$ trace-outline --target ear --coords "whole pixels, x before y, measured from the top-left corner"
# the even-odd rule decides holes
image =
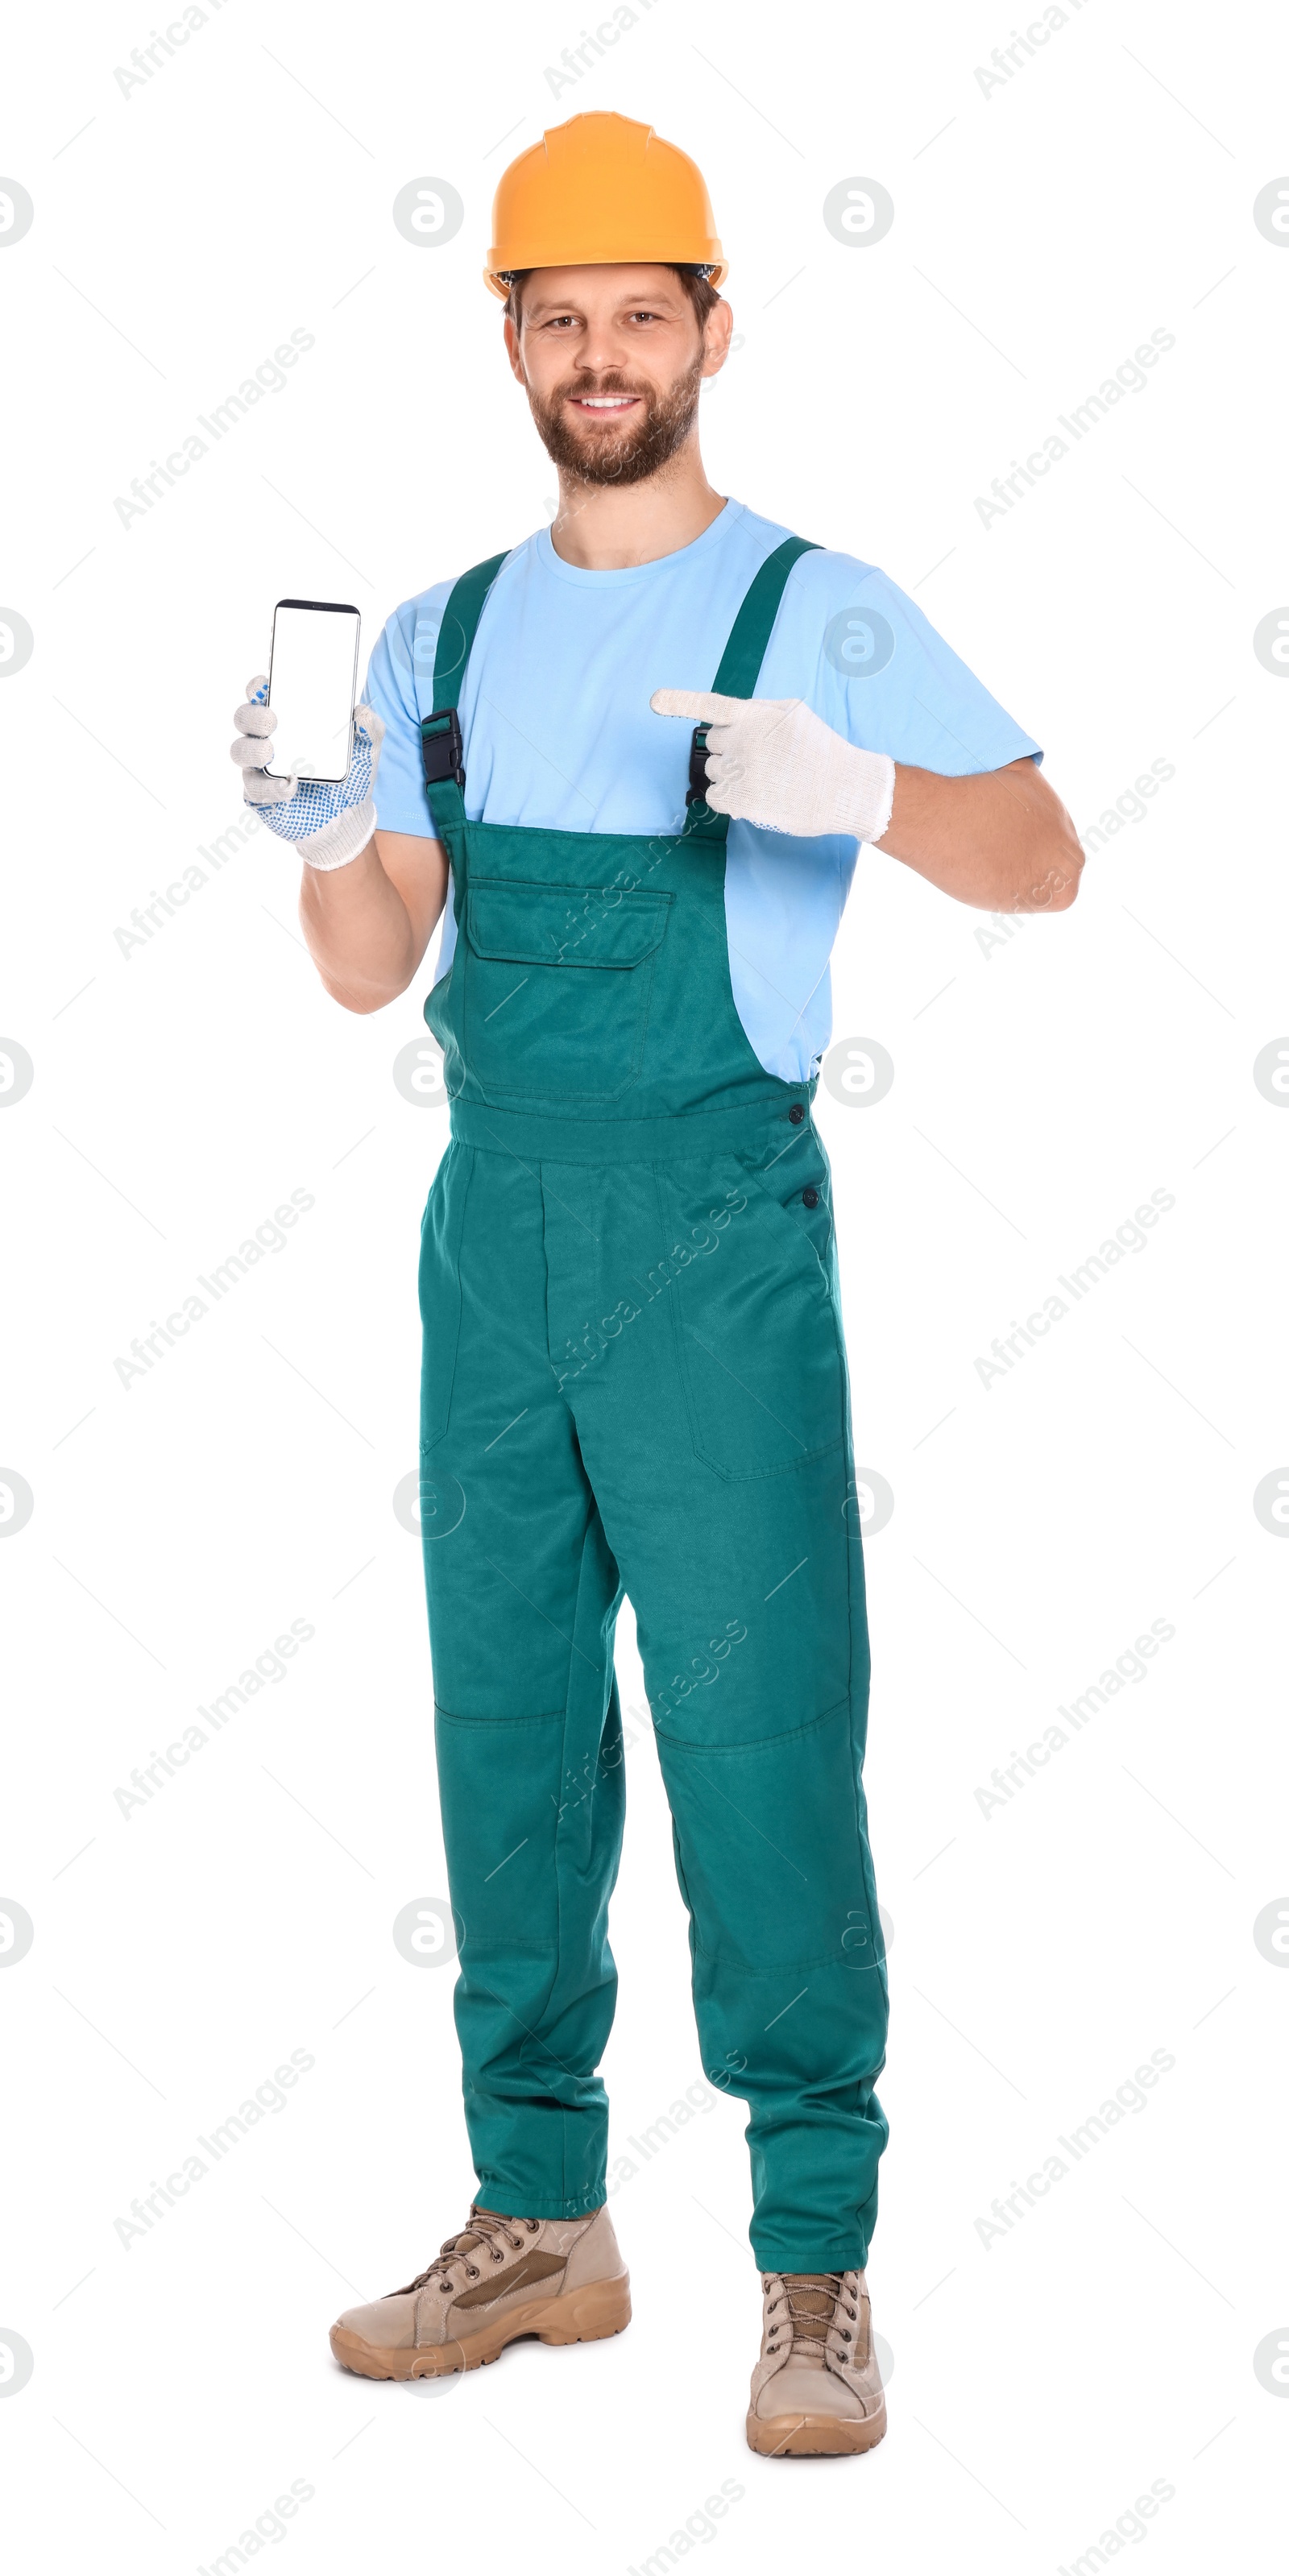
[[[705,379],[720,372],[728,355],[733,326],[732,306],[721,296],[707,317],[704,327],[704,356],[702,373]]]
[[[510,316],[506,314],[503,325],[503,333],[506,350],[515,379],[522,384],[526,381],[520,354],[520,341],[519,328]]]

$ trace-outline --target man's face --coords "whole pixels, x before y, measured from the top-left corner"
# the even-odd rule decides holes
[[[665,266],[643,265],[535,270],[522,289],[521,325],[505,322],[506,343],[515,375],[525,387],[537,429],[556,466],[591,484],[621,486],[645,480],[675,455],[693,433],[700,383],[723,365],[733,317],[722,299],[701,326],[681,281]]]

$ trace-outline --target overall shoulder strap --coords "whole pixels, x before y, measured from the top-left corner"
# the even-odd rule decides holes
[[[459,696],[481,614],[490,589],[508,555],[509,549],[471,568],[456,581],[445,606],[437,640],[433,684],[433,712],[421,720],[422,762],[432,817],[439,832],[465,822],[463,802],[464,768],[458,709]]]
[[[468,570],[457,580],[446,603],[438,637],[434,673],[433,697],[436,710],[456,705],[485,600],[510,550],[506,550]]]
[[[740,698],[752,698],[789,574],[804,552],[819,550],[816,542],[790,537],[774,550],[757,572],[739,608],[712,685],[713,692]],[[694,730],[691,743],[685,838],[723,844],[729,818],[713,813],[705,803],[707,728],[702,722]]]
[[[819,550],[816,543],[793,536],[782,543],[766,560],[752,581],[737,614],[712,685],[713,692],[738,697],[754,696],[762,663],[789,574],[804,552]]]

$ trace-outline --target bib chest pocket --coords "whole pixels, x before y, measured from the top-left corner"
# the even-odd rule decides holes
[[[497,876],[471,876],[467,893],[467,936],[464,940],[464,1059],[490,1100],[617,1100],[640,1077],[657,956],[668,926],[671,894],[627,894],[616,886],[540,886]]]
[[[557,885],[472,876],[467,886],[463,1027],[465,1063],[488,1097],[500,1103],[534,1099],[603,1104],[618,1099],[639,1078],[657,958],[666,931],[672,894]]]

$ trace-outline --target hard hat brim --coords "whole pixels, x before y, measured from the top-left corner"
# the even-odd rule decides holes
[[[543,243],[540,256],[525,256],[523,250],[508,246],[504,253],[495,245],[489,252],[489,263],[481,274],[489,290],[503,302],[509,295],[507,273],[561,267],[658,265],[707,269],[709,283],[719,291],[729,274],[719,241],[712,241],[697,251],[691,246],[682,251],[653,249],[647,252],[627,252],[619,248],[599,253],[571,249],[566,259],[555,254]]]

